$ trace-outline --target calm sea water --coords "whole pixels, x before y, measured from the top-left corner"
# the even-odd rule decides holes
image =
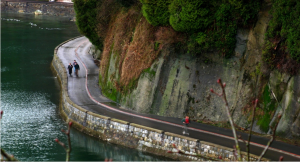
[[[24,161],[65,161],[65,150],[53,140],[57,138],[64,142],[67,141],[66,136],[59,130],[67,128],[67,124],[62,120],[58,113],[59,93],[59,84],[50,69],[50,64],[52,60],[55,47],[62,42],[76,36],[80,35],[74,22],[70,22],[67,18],[26,14],[13,14],[1,13],[1,109],[5,112],[1,121],[1,147],[18,159]],[[149,161],[166,160],[166,159],[143,153],[139,151],[116,145],[107,143],[88,136],[72,128],[71,133],[72,150],[71,155],[71,161],[101,161],[107,158],[111,158],[115,161]]]

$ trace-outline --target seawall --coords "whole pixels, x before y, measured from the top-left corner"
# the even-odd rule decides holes
[[[31,1],[25,2],[11,1],[7,1],[3,0],[5,1],[1,1],[1,12],[12,13],[18,13],[37,14],[47,15],[58,16],[62,16],[69,17],[73,20],[75,17],[75,12],[73,7],[73,3],[52,2],[37,2]],[[41,12],[36,12],[38,10]]]
[[[76,37],[62,43],[55,48],[53,60],[51,64],[51,67],[56,74],[61,86],[61,99],[59,107],[61,115],[65,121],[72,121],[75,128],[87,134],[106,141],[136,149],[157,155],[183,161],[198,160],[223,160],[228,161],[234,160],[233,148],[229,148],[192,138],[148,127],[104,116],[88,111],[77,105],[72,101],[70,99],[68,95],[68,78],[66,69],[59,58],[57,54],[58,49],[64,44],[69,41],[76,39]],[[251,155],[251,161],[258,159],[255,155]]]

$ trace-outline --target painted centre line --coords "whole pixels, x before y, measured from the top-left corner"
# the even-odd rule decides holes
[[[87,42],[89,40],[87,40],[77,46],[75,50],[75,54],[78,59],[82,64],[85,68],[86,74],[86,78],[85,85],[87,93],[91,100],[101,106],[114,111],[124,114],[140,118],[145,119],[156,122],[161,123],[162,123],[178,127],[183,128],[183,126],[178,124],[173,123],[157,119],[144,116],[131,113],[127,112],[111,107],[100,102],[93,98],[88,88],[87,84],[87,80],[88,70],[85,64],[80,57],[77,52],[80,46]],[[234,140],[234,138],[232,137],[216,133],[203,130],[195,128],[190,127],[187,129],[191,130],[212,135],[219,137],[226,138],[224,139]],[[298,158],[300,159],[300,155],[299,155],[282,150],[270,147],[269,146],[269,150],[275,151],[281,153]],[[251,145],[256,146],[261,148],[265,148],[267,146],[258,143],[252,142],[250,142]],[[239,142],[243,142],[240,138],[239,141]]]

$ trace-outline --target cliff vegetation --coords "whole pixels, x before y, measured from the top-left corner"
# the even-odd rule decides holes
[[[217,0],[213,1],[205,0],[108,0],[104,1],[92,0],[74,0],[74,6],[78,28],[100,51],[100,62],[99,83],[105,96],[119,103],[125,108],[129,108],[139,112],[175,117],[181,117],[186,114],[190,115],[192,119],[199,121],[226,123],[227,119],[221,101],[210,95],[209,89],[215,86],[212,82],[220,78],[227,82],[228,98],[235,123],[244,129],[249,129],[249,106],[253,98],[260,98],[256,113],[256,125],[254,130],[258,132],[268,132],[276,114],[283,113],[283,117],[280,122],[278,131],[285,137],[300,137],[300,101],[300,91],[295,89],[300,81],[299,75],[300,59],[299,47],[300,43],[299,34],[300,2],[296,0]]]
[[[266,33],[266,46],[264,50],[264,61],[266,62],[270,69],[277,69],[282,72],[288,73],[294,75],[298,73],[300,66],[299,61],[300,63],[300,31],[297,29],[300,24],[300,2],[296,0],[273,0],[272,8],[270,12],[272,16],[268,29]]]

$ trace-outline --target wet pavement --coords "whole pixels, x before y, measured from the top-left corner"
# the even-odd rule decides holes
[[[75,77],[74,72],[72,76],[68,76],[68,91],[70,99],[76,104],[87,110],[98,114],[115,118],[157,129],[163,130],[166,132],[170,132],[178,134],[182,134],[183,126],[180,118],[164,117],[155,115],[143,114],[121,108],[114,102],[101,95],[101,89],[98,84],[99,77],[99,69],[95,64],[92,56],[88,54],[88,51],[92,45],[86,37],[80,37],[65,44],[59,48],[57,54],[62,61],[66,68],[66,71],[69,63],[73,63],[73,59],[77,61],[80,67],[79,73],[79,77]],[[220,128],[205,124],[192,122],[190,125],[189,130],[189,137],[213,143],[231,148],[233,148],[234,142],[231,129]],[[279,160],[279,156],[283,156],[285,161],[300,161],[300,147],[277,141],[274,141],[264,157],[274,160]],[[250,153],[260,155],[265,145],[268,143],[269,139],[262,137],[252,135],[250,150]],[[239,136],[240,134],[244,140],[248,139],[248,134],[240,132],[236,132]],[[245,151],[245,144],[240,140],[240,146],[242,151]]]

